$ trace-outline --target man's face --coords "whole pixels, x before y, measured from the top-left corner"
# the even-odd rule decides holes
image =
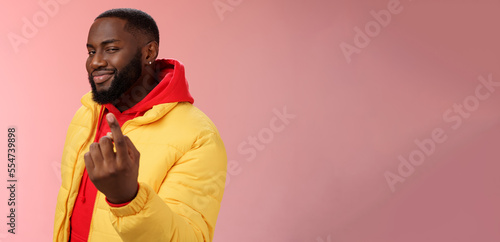
[[[87,47],[89,54],[86,64],[90,84],[91,84],[94,101],[100,104],[111,103],[116,100],[124,93],[141,77],[142,71],[141,57],[142,57],[141,49],[138,42],[135,37],[123,29],[127,21],[117,18],[102,18],[96,20],[91,27],[88,36]]]

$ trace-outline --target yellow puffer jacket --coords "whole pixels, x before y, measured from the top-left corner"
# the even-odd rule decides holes
[[[137,197],[126,206],[114,208],[108,205],[103,194],[98,191],[94,208],[88,241],[103,242],[125,241],[136,242],[171,241],[212,241],[215,226],[223,194],[226,175],[227,158],[224,146],[216,127],[206,115],[188,102],[158,104],[144,114],[122,124],[122,132],[129,137],[141,154],[138,180],[140,185]],[[82,97],[82,106],[76,113],[69,127],[63,152],[61,168],[62,183],[58,194],[54,225],[54,236],[53,241],[68,242],[70,230],[70,219],[85,166],[83,158],[95,136],[100,106],[93,101],[90,92]]]

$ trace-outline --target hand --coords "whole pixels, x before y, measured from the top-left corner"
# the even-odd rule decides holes
[[[105,195],[109,202],[118,204],[128,202],[134,199],[138,190],[138,180],[139,160],[140,154],[132,142],[129,137],[123,135],[118,122],[113,114],[108,113],[106,118],[112,134],[112,138],[107,136],[100,138],[99,143],[91,143],[89,150],[84,156],[85,164],[90,180],[94,183],[95,187]],[[116,151],[113,150],[113,139]]]

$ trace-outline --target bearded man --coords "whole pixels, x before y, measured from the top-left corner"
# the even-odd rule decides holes
[[[159,30],[153,18],[140,10],[130,9],[111,9],[98,16],[90,28],[87,43],[88,57],[86,64],[91,90],[81,98],[82,105],[69,125],[62,157],[61,171],[62,183],[58,194],[54,225],[54,241],[103,241],[107,242],[122,241],[212,241],[225,183],[227,160],[224,145],[215,126],[205,114],[192,105],[194,101],[189,92],[183,65],[178,61],[171,59],[157,59],[159,48]]]

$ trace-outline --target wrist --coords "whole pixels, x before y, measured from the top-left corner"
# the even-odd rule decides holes
[[[137,186],[135,192],[131,193],[134,195],[120,198],[115,198],[106,196],[105,201],[111,206],[115,207],[124,206],[131,202],[137,195],[139,188],[139,183],[137,183]]]

